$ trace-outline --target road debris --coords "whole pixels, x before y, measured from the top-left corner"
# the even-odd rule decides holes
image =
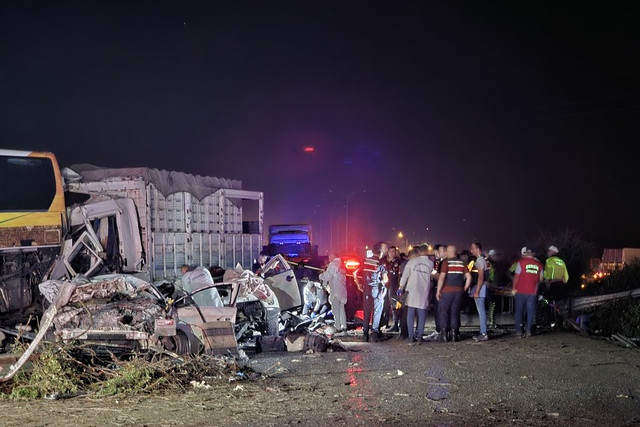
[[[189,383],[194,387],[192,388],[201,389],[210,389],[212,385],[208,384],[207,384],[203,381],[197,381],[193,380]]]
[[[263,374],[239,363],[234,357],[217,355],[179,358],[167,357],[156,359],[147,357],[143,355],[125,360],[114,359],[109,365],[95,365],[90,358],[81,357],[82,350],[75,346],[62,346],[46,343],[31,360],[33,368],[24,371],[10,381],[5,382],[1,391],[13,399],[34,398],[60,399],[86,395],[108,396],[115,395],[133,395],[141,393],[172,391],[184,391],[189,388],[207,390],[217,385],[240,381],[253,381],[265,378]]]
[[[620,334],[614,334],[610,337],[614,342],[628,348],[633,348],[637,347],[637,344],[630,339]]]

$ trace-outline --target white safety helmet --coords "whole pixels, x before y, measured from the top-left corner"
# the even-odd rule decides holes
[[[556,255],[559,251],[557,247],[553,245],[552,245],[550,246],[549,246],[547,250],[550,252],[556,253]]]

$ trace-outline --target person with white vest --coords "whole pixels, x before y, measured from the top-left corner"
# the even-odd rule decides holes
[[[428,247],[424,245],[418,249],[418,256],[408,261],[405,267],[401,280],[398,292],[399,296],[405,294],[405,299],[404,303],[407,307],[408,340],[411,344],[423,341],[424,330],[429,299],[431,283],[431,276],[434,266],[433,262],[427,255],[428,251]],[[414,321],[417,312],[418,321],[414,328]]]
[[[331,260],[324,271],[319,275],[319,279],[324,283],[326,283],[329,290],[329,295],[328,299],[334,319],[334,324],[337,334],[346,334],[347,328],[345,306],[347,298],[346,273],[343,266],[342,260],[334,254],[331,254],[329,258]]]

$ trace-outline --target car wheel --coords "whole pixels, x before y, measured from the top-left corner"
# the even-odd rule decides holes
[[[191,346],[188,338],[183,331],[178,330],[175,336],[169,337],[163,337],[162,341],[164,346],[167,350],[172,351],[177,354],[182,355],[191,354]]]

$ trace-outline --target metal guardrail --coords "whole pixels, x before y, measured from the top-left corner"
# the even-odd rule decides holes
[[[632,290],[619,292],[610,294],[595,296],[575,297],[567,299],[566,309],[569,311],[577,311],[592,308],[607,302],[620,299],[629,298],[636,298],[640,297],[640,288]]]

